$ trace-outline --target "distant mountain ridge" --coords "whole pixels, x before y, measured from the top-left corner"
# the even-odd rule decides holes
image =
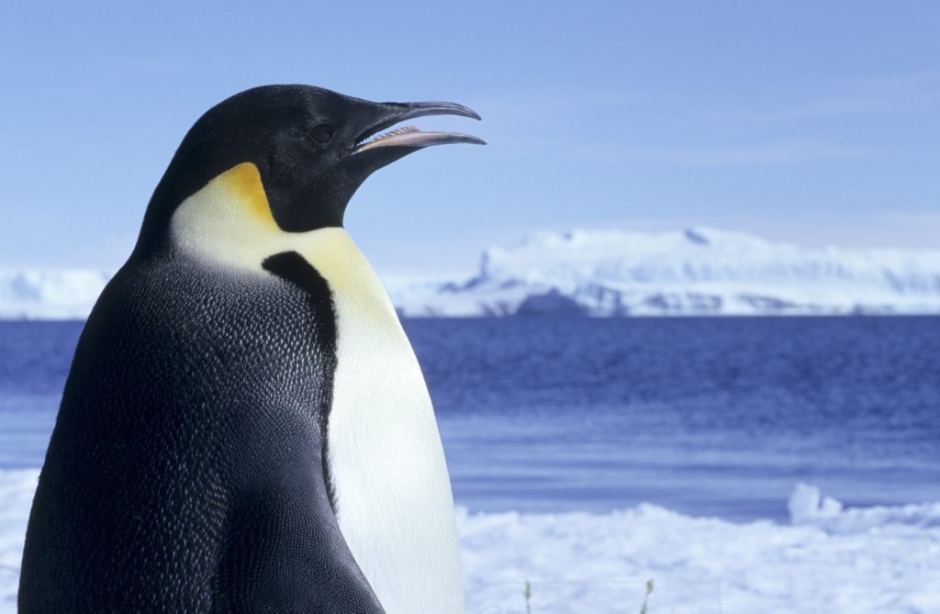
[[[940,314],[940,250],[812,248],[772,242],[746,234],[698,226],[684,231],[648,233],[602,230],[534,233],[512,247],[493,247],[483,252],[477,273],[467,279],[430,282],[393,281],[388,285],[393,301],[403,316],[470,317],[550,314],[590,316]],[[104,272],[85,270],[42,271],[0,270],[0,319],[57,319],[86,317],[110,275]]]
[[[940,313],[940,250],[811,248],[772,242],[750,235],[699,227],[677,232],[638,233],[615,230],[534,233],[515,246],[490,248],[483,253],[477,275],[461,283],[402,285],[391,288],[393,300],[405,316],[494,316],[557,313],[603,316],[856,314],[860,313],[915,314]]]

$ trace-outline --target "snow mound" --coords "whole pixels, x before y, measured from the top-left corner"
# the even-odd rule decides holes
[[[927,528],[940,528],[940,503],[912,504],[894,507],[878,506],[866,508],[845,508],[841,502],[829,497],[823,497],[817,487],[805,484],[798,484],[787,505],[793,525],[813,526],[821,528],[830,533],[849,534],[859,534],[870,530],[893,525],[903,525]]]

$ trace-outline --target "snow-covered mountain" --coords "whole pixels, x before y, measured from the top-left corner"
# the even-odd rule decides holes
[[[696,228],[683,231],[663,233],[635,233],[613,230],[534,234],[513,247],[492,247],[483,253],[478,272],[467,279],[429,282],[389,281],[390,295],[401,313],[407,316],[490,316],[554,314],[601,316],[815,314],[940,314],[940,250],[806,248],[708,228]],[[82,318],[87,315],[110,275],[96,271],[0,271],[0,319]]]
[[[772,243],[753,236],[705,228],[665,233],[632,233],[614,230],[535,233],[514,247],[488,249],[483,254],[477,275],[461,283],[396,285],[391,288],[392,298],[403,314],[411,316],[446,316],[519,315],[550,313],[599,316],[913,313],[940,313],[940,250],[804,248],[789,244]]]

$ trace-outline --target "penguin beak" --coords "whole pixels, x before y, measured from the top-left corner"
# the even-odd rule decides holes
[[[424,132],[413,126],[406,126],[375,136],[396,124],[418,117],[434,115],[454,115],[468,117],[478,120],[482,119],[479,115],[465,106],[448,102],[421,102],[417,103],[384,103],[377,105],[381,110],[380,117],[374,120],[370,126],[357,137],[348,155],[355,155],[366,151],[389,147],[404,148],[401,154],[429,146],[456,143],[464,143],[486,145],[485,141],[477,137],[463,134],[446,132]]]

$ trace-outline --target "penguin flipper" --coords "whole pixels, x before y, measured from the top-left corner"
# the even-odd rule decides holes
[[[304,451],[310,442],[288,442],[283,445],[297,450],[286,469],[282,459],[277,466],[263,468],[262,479],[241,493],[231,523],[226,547],[218,572],[213,610],[217,612],[344,612],[369,614],[385,612],[352,555],[341,533],[329,500],[327,484],[322,472]]]
[[[266,343],[258,343],[259,363],[274,369],[266,374],[268,381],[280,381],[281,386],[257,386],[260,376],[247,386],[244,381],[233,381],[227,390],[237,396],[236,408],[219,406],[213,415],[242,416],[228,428],[238,457],[234,474],[242,477],[235,486],[225,546],[214,584],[214,612],[329,612],[384,613],[384,609],[352,555],[337,523],[323,460],[325,421],[320,414],[329,410],[335,336],[330,290],[320,275],[295,251],[268,257],[263,268],[279,278],[280,290],[264,287],[264,295],[286,297],[306,319],[293,323],[300,330],[315,322],[314,333],[300,338],[312,340],[315,346],[302,351],[289,344],[273,345],[274,356]],[[252,296],[251,305],[256,323],[285,322],[277,303]],[[316,365],[300,377],[290,369],[297,365]],[[260,317],[257,312],[263,305],[278,310]],[[258,339],[271,338],[271,331],[258,331]],[[211,390],[201,398],[216,398]]]

